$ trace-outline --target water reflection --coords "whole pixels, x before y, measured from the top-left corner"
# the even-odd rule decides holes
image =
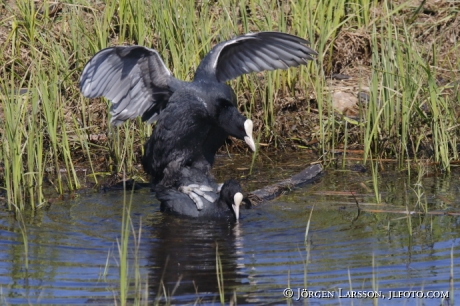
[[[225,289],[225,300],[229,301],[234,293],[228,288],[234,288],[241,282],[244,277],[238,270],[238,258],[242,255],[244,248],[243,234],[240,225],[233,222],[219,220],[211,221],[196,220],[187,218],[180,218],[173,216],[165,216],[160,225],[152,229],[152,234],[159,242],[157,246],[151,249],[151,253],[149,257],[151,293],[156,294],[160,293],[158,297],[163,296],[162,301],[166,300],[165,296],[175,302],[178,296],[182,299],[199,300],[200,302],[219,301],[219,292],[216,265],[216,250],[218,250],[221,263],[222,273]]]

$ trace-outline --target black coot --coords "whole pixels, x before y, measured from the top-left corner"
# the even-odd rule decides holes
[[[175,79],[167,68],[156,50],[140,46],[122,46],[107,48],[100,51],[86,64],[80,79],[80,90],[87,97],[104,96],[112,102],[111,112],[113,125],[118,125],[130,118],[141,116],[144,121],[151,123],[158,119],[157,126],[147,145],[143,163],[146,171],[153,175],[155,182],[160,182],[164,187],[177,186],[176,181],[181,179],[179,174],[183,166],[199,167],[193,164],[202,165],[201,171],[206,175],[213,163],[216,152],[229,135],[245,139],[251,149],[255,149],[252,137],[252,122],[237,117],[235,92],[224,82],[247,73],[286,68],[305,64],[317,53],[308,47],[309,42],[301,38],[287,34],[275,32],[261,32],[242,35],[216,45],[204,58],[198,67],[192,82],[185,82]],[[176,137],[171,143],[171,134]],[[180,112],[180,107],[188,110]],[[193,133],[185,132],[192,129]]]
[[[241,186],[236,180],[231,179],[227,181],[221,186],[217,185],[214,179],[210,176],[203,173],[200,169],[188,167],[182,167],[180,174],[180,186],[178,189],[174,188],[167,188],[161,185],[157,185],[155,189],[157,198],[161,203],[161,211],[172,214],[197,218],[223,218],[238,221],[240,208],[243,197]]]
[[[183,104],[188,103],[187,96],[196,95],[205,107],[215,110],[222,105],[232,104],[236,107],[236,97],[234,91],[224,83],[243,74],[267,70],[282,69],[305,64],[317,53],[308,47],[309,41],[292,35],[276,32],[261,32],[242,35],[216,45],[202,60],[196,72],[192,82],[184,82],[173,77],[156,50],[140,46],[121,46],[106,48],[97,53],[86,65],[80,79],[80,90],[87,97],[93,97],[104,96],[112,102],[111,113],[112,117],[111,124],[118,125],[130,118],[141,116],[143,120],[149,123],[154,122],[159,114],[169,103],[170,99]],[[203,150],[202,154],[208,161],[212,165],[216,151],[225,141],[228,135],[221,126],[214,126],[208,133],[204,142],[205,148],[197,146],[196,150]],[[182,120],[185,118],[173,117],[172,120]],[[216,116],[210,112],[210,116]]]

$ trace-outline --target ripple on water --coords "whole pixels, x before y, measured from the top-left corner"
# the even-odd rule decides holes
[[[454,270],[454,287],[460,286],[460,269],[459,218],[454,216],[411,216],[413,235],[409,235],[407,218],[402,215],[362,211],[357,219],[356,209],[352,204],[344,208],[336,202],[355,201],[347,197],[329,197],[315,192],[319,190],[339,191],[357,188],[358,182],[369,180],[366,174],[353,175],[329,171],[327,175],[335,177],[334,181],[323,180],[315,186],[307,186],[277,200],[242,212],[240,224],[175,218],[158,213],[159,205],[147,189],[134,193],[132,209],[134,228],[142,230],[138,256],[141,279],[148,282],[150,298],[154,301],[163,281],[165,290],[170,294],[180,281],[171,299],[172,304],[219,304],[216,270],[216,248],[218,248],[224,277],[225,299],[228,303],[236,291],[238,305],[287,304],[281,293],[285,287],[334,291],[336,296],[331,299],[309,299],[308,304],[372,304],[371,300],[338,299],[338,289],[373,290],[373,276],[379,289],[386,293],[390,290],[450,290],[450,270]],[[27,269],[24,252],[23,235],[17,223],[6,213],[0,214],[0,304],[45,304],[78,305],[88,303],[98,305],[113,305],[113,296],[117,294],[119,277],[118,268],[117,240],[120,236],[123,205],[123,192],[110,192],[82,196],[77,199],[53,205],[46,211],[40,212],[26,228],[28,246]],[[437,205],[436,190],[442,189],[443,194],[458,195],[454,184],[449,190],[443,182],[427,180],[423,182],[433,194],[428,197],[430,205]],[[392,186],[387,194],[394,193],[392,206],[402,205],[398,200],[400,191]],[[402,300],[378,300],[381,305],[398,305]],[[305,235],[308,218],[313,205],[314,209],[307,239]],[[424,305],[439,305],[440,299],[425,299]],[[419,303],[413,298],[402,302],[411,305]],[[129,257],[132,265],[135,256],[130,252]],[[451,265],[451,252],[455,260]],[[451,205],[458,208],[456,200]],[[460,299],[457,289],[455,298]],[[132,238],[129,246],[133,250]]]

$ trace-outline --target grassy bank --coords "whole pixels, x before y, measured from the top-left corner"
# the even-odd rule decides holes
[[[85,63],[101,48],[119,44],[138,44],[156,48],[177,78],[190,80],[200,60],[215,43],[249,31],[281,31],[307,38],[319,55],[316,62],[302,68],[244,76],[230,83],[238,95],[240,110],[255,122],[255,132],[260,138],[261,150],[276,149],[314,150],[326,162],[334,158],[337,150],[346,154],[351,150],[359,150],[364,158],[397,158],[403,167],[408,159],[430,158],[448,172],[453,161],[458,160],[457,140],[460,135],[458,124],[460,94],[458,90],[460,5],[453,2],[440,3],[409,1],[334,0],[285,2],[281,1],[200,1],[183,3],[179,1],[90,1],[80,0],[59,2],[20,0],[4,2],[0,9],[0,185],[4,192],[0,193],[10,208],[38,207],[47,201],[42,187],[48,182],[59,195],[80,188],[90,174],[103,175],[120,171],[123,167],[132,175],[142,175],[142,169],[138,166],[144,142],[153,129],[137,120],[126,122],[120,129],[108,126],[108,102],[103,99],[85,99],[78,91],[78,79]],[[355,97],[361,90],[368,96],[369,102],[360,102],[341,110],[346,116],[334,110],[336,92],[343,92]],[[347,74],[351,79],[339,81],[330,78],[333,73]],[[247,150],[236,145],[234,150]]]

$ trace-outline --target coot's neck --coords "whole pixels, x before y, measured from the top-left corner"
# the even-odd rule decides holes
[[[215,61],[214,54],[215,50],[211,50],[202,60],[199,65],[195,73],[194,78],[194,82],[206,80],[206,81],[215,82],[219,82],[216,75],[215,70],[214,64],[213,62]]]

